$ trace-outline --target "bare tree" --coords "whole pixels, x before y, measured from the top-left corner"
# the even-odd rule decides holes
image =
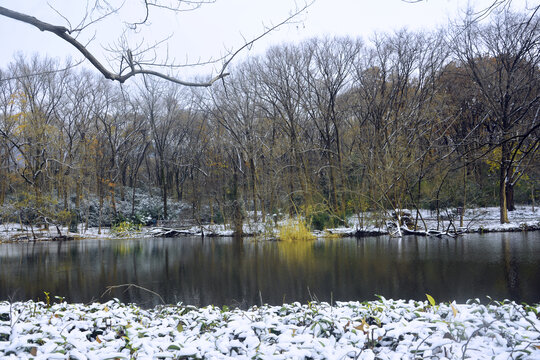
[[[13,163],[17,164],[16,171],[32,189],[36,194],[40,194],[47,177],[47,171],[56,163],[60,161],[51,150],[50,141],[53,140],[53,144],[58,144],[57,140],[60,134],[55,129],[55,112],[64,95],[67,76],[67,72],[57,73],[50,71],[58,65],[53,61],[47,59],[43,60],[36,56],[28,61],[21,57],[11,67],[10,72],[17,75],[15,87],[10,89],[12,91],[8,102],[10,106],[8,114],[4,113],[4,129],[0,129],[0,134],[16,151],[11,153],[11,157],[19,157],[20,160],[13,158]],[[36,72],[41,74],[38,76],[33,76]]]
[[[332,38],[314,39],[306,43],[304,49],[308,54],[311,61],[305,74],[307,87],[305,93],[303,106],[304,110],[316,129],[320,140],[320,153],[325,162],[324,166],[318,169],[318,173],[326,174],[327,178],[328,207],[331,214],[337,214],[342,220],[345,212],[343,194],[344,179],[342,145],[341,133],[343,129],[344,117],[340,112],[340,108],[337,104],[339,96],[345,92],[350,85],[354,65],[362,45],[359,40],[343,37],[345,38]]]
[[[314,190],[312,184],[313,180],[306,157],[305,136],[307,126],[305,113],[301,107],[307,86],[304,74],[308,69],[309,57],[302,53],[298,45],[281,45],[269,49],[264,57],[256,62],[257,76],[262,86],[259,88],[260,105],[266,116],[270,118],[276,133],[271,139],[275,139],[279,135],[284,136],[288,150],[285,156],[281,157],[280,162],[284,163],[282,169],[276,169],[279,178],[286,179],[288,183],[277,188],[288,191],[286,197],[289,201],[289,214],[294,214],[297,209],[294,198],[299,186],[305,204],[309,207],[312,205],[311,197]],[[276,147],[276,141],[272,141],[271,148]]]
[[[164,219],[168,219],[168,192],[170,187],[169,180],[170,176],[169,172],[171,168],[169,163],[172,150],[171,146],[173,131],[180,117],[181,109],[182,94],[178,88],[157,79],[146,79],[145,86],[140,89],[140,96],[145,115],[149,125],[150,133],[152,140],[152,149],[156,156],[156,173],[158,181],[160,185],[163,204],[163,215]]]
[[[233,192],[238,196],[233,200],[236,205],[232,207],[236,213],[235,220],[235,227],[240,231],[240,198],[238,188],[243,182],[240,177],[245,178],[249,187],[252,207],[254,214],[253,220],[258,221],[258,160],[260,152],[260,139],[259,135],[260,111],[258,104],[258,89],[260,85],[254,75],[253,61],[248,61],[238,68],[236,73],[228,84],[213,88],[211,93],[212,99],[212,118],[221,126],[226,129],[230,139],[230,157],[233,170]]]
[[[441,33],[413,33],[402,30],[390,35],[378,35],[373,39],[373,43],[360,57],[356,65],[355,86],[347,96],[352,97],[350,111],[357,123],[354,127],[358,133],[358,149],[361,185],[373,205],[385,211],[389,208],[398,209],[408,206],[419,209],[424,181],[437,161],[433,149],[444,127],[434,108],[434,98],[441,98],[435,82],[447,55]],[[416,223],[420,214],[418,210]]]
[[[528,159],[538,150],[540,122],[540,77],[538,71],[540,63],[540,17],[535,10],[532,14],[519,14],[506,11],[497,14],[492,23],[484,26],[465,20],[464,28],[457,28],[453,41],[456,56],[467,70],[475,84],[489,113],[484,122],[491,136],[482,144],[488,148],[488,152],[495,151],[499,152],[499,202],[501,223],[508,223],[508,216],[509,200],[512,196],[513,187],[521,177]]]

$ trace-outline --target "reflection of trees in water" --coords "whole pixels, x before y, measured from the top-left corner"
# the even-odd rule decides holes
[[[504,263],[504,274],[506,282],[506,287],[508,291],[509,297],[517,301],[521,301],[522,298],[520,286],[519,271],[519,267],[518,262],[516,258],[512,253],[511,245],[511,241],[507,234],[503,234],[501,238]]]
[[[156,292],[168,302],[180,302],[202,305],[210,303],[247,306],[260,303],[259,291],[264,302],[278,304],[284,301],[308,301],[315,295],[320,301],[373,299],[375,293],[386,297],[424,299],[427,292],[438,301],[455,300],[461,301],[473,297],[482,298],[488,294],[497,299],[511,297],[518,300],[535,301],[540,297],[540,289],[533,285],[540,281],[538,272],[540,243],[539,233],[523,241],[523,234],[494,235],[488,237],[472,236],[456,239],[448,239],[405,237],[401,239],[379,238],[321,240],[295,243],[223,239],[180,238],[176,239],[104,240],[41,244],[7,244],[0,246],[0,299],[6,299],[15,293],[20,299],[43,298],[43,291],[66,297],[67,301],[84,302],[100,299],[107,286],[133,283]],[[159,304],[158,298],[139,289],[133,288],[128,291],[119,288],[111,294],[126,302],[135,301],[147,306]]]

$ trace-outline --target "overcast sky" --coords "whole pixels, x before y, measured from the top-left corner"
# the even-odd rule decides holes
[[[218,57],[230,49],[235,49],[243,44],[244,38],[250,39],[262,32],[265,26],[275,25],[298,6],[302,6],[302,1],[284,0],[218,0],[213,4],[208,4],[195,11],[181,13],[174,16],[157,10],[150,14],[151,25],[144,27],[137,37],[131,36],[130,48],[142,41],[147,44],[173,35],[161,49],[179,62],[196,62]],[[295,41],[316,36],[331,35],[346,35],[368,39],[374,32],[391,32],[405,27],[413,30],[434,28],[460,16],[469,4],[476,9],[486,8],[496,0],[425,0],[418,3],[408,3],[401,0],[316,0],[311,7],[298,18],[299,22],[285,27],[260,41],[248,52],[243,55],[263,53],[269,46],[288,41]],[[61,59],[71,56],[75,60],[82,58],[76,50],[59,38],[49,33],[43,33],[31,26],[0,16],[0,68],[4,68],[12,60],[15,53],[20,52],[27,56],[37,53]],[[135,5],[140,1],[127,0],[121,15],[111,17],[84,32],[80,39],[85,42],[91,39],[90,48],[96,52],[101,60],[105,59],[103,47],[112,46],[121,33],[121,21],[128,19],[135,20],[144,17],[144,11]],[[0,5],[60,25],[66,25],[66,21],[50,8],[45,0],[0,0]],[[84,0],[48,0],[52,5],[75,25],[85,13]],[[527,0],[512,0],[514,10],[524,10],[527,5]]]

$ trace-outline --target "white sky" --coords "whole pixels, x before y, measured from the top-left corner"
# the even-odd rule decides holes
[[[459,16],[469,3],[476,9],[485,8],[496,0],[427,0],[417,3],[408,3],[401,0],[315,0],[314,4],[299,18],[300,23],[289,25],[258,42],[249,52],[244,52],[242,56],[263,52],[271,45],[323,35],[346,35],[367,39],[375,32],[389,32],[406,27],[412,30],[433,28]],[[168,54],[180,62],[205,60],[218,57],[229,49],[235,49],[243,44],[244,38],[249,39],[261,33],[266,25],[274,24],[285,18],[296,6],[294,0],[219,0],[195,11],[181,13],[175,16],[157,11],[151,15],[151,26],[145,27],[139,36],[148,44],[173,34],[168,43]],[[37,28],[0,16],[0,68],[5,68],[17,51],[27,56],[37,53],[62,60],[69,56],[76,60],[83,58],[75,49],[53,34],[40,32]],[[113,16],[84,32],[81,39],[87,40],[93,37],[90,47],[102,62],[106,62],[103,48],[113,43],[121,34],[120,24],[122,20],[142,13],[139,0],[127,0],[121,16]],[[66,25],[65,21],[46,5],[47,0],[0,0],[0,5],[59,25]],[[84,13],[85,0],[48,0],[75,25]],[[512,5],[515,10],[523,11],[527,5],[526,0],[513,0]],[[304,3],[297,0],[299,7]]]

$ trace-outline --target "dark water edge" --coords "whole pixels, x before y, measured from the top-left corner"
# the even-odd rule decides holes
[[[209,238],[191,237],[112,240],[84,240],[68,242],[47,242],[0,244],[0,300],[45,300],[45,292],[72,302],[107,301],[113,296],[124,302],[134,302],[146,307],[162,303],[158,296],[139,288],[120,288],[102,296],[109,286],[135,284],[159,294],[167,304],[180,302],[200,306],[211,304],[247,307],[261,302],[276,305],[286,302],[373,300],[377,294],[390,298],[426,300],[425,293],[431,294],[437,301],[452,301],[463,302],[471,298],[509,299],[531,303],[540,303],[540,232],[469,234],[456,239],[407,236],[401,239],[383,236],[377,237],[332,239],[298,243],[260,241],[245,239],[241,242],[228,238]]]

